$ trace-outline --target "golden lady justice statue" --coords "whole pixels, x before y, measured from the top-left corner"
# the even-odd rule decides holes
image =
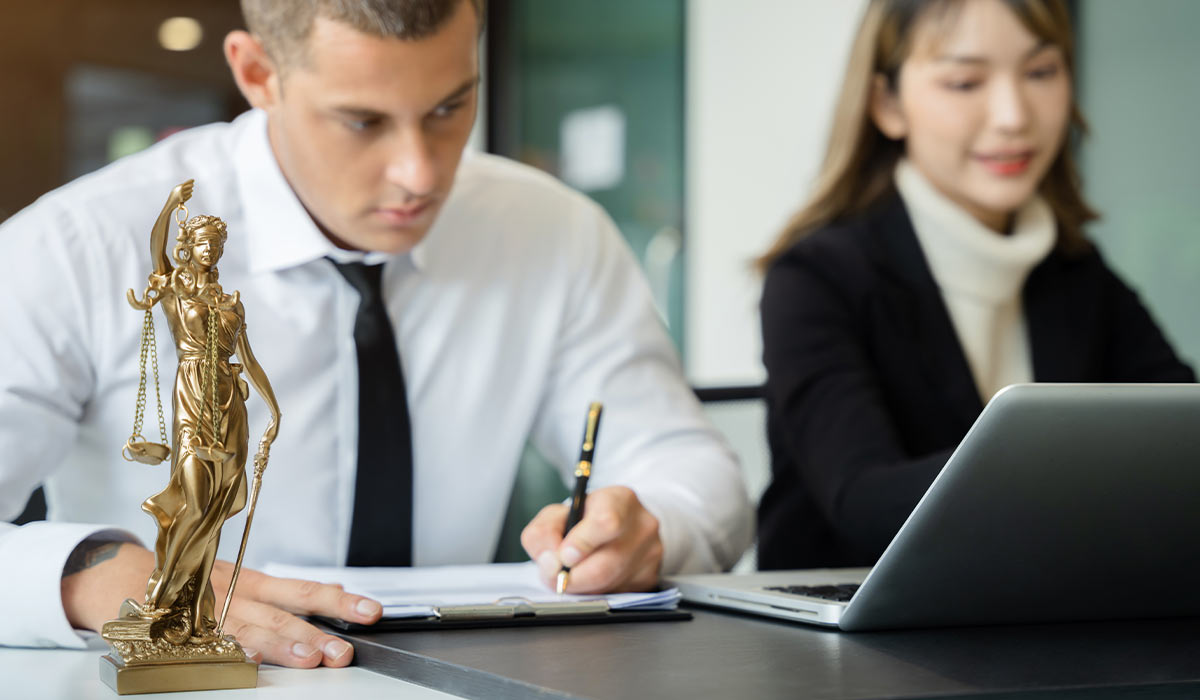
[[[127,295],[131,306],[145,311],[140,358],[141,375],[133,434],[122,451],[125,458],[153,465],[172,458],[168,485],[141,505],[157,521],[156,567],[149,579],[144,603],[126,599],[117,619],[104,624],[102,634],[113,651],[101,659],[101,678],[120,694],[256,686],[257,668],[232,637],[221,632],[242,561],[263,472],[278,429],[280,411],[267,377],[253,355],[245,333],[244,310],[237,293],[223,293],[216,268],[227,236],[225,223],[213,215],[188,218],[185,203],[192,195],[193,181],[174,187],[151,232],[153,271],[141,300],[130,289]],[[247,381],[268,405],[272,418],[257,450],[245,529],[230,586],[219,620],[215,616],[215,600],[210,578],[223,522],[247,506],[246,465],[248,452]],[[152,306],[162,307],[176,345],[179,360],[173,396],[173,451],[168,445],[146,441],[140,433],[145,409],[147,356],[151,357],[156,395],[159,387]],[[171,257],[167,256],[167,233],[174,216],[180,232]],[[165,428],[159,396],[157,421],[165,443]],[[235,353],[242,364],[229,362]]]

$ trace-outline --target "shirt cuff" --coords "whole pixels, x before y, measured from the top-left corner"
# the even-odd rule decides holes
[[[61,598],[61,578],[67,559],[79,544],[86,540],[138,542],[137,538],[127,531],[101,525],[39,521],[20,526],[0,527],[0,562],[5,563],[5,572],[0,581],[0,646],[86,648],[85,639],[68,622]]]
[[[658,520],[659,530],[659,537],[663,547],[663,559],[659,573],[660,577],[690,573],[696,573],[718,571],[722,567],[711,557],[709,548],[701,535],[688,526],[688,520],[673,505],[668,505],[670,498],[656,499],[652,496],[639,493],[638,497],[644,507]]]
[[[702,504],[694,494],[667,489],[635,489],[641,504],[659,521],[659,536],[663,546],[663,559],[659,576],[719,572],[733,567],[753,538],[753,516],[745,497],[730,497],[727,502]]]

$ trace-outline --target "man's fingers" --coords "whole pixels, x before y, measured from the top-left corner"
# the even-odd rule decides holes
[[[242,569],[234,596],[270,604],[296,614],[328,616],[362,624],[374,624],[382,614],[381,604],[369,598],[345,592],[342,584],[327,584],[296,579],[285,579],[273,577],[251,569]],[[217,561],[213,571],[214,586],[219,598],[223,599],[232,571],[232,565],[224,561]]]
[[[629,517],[634,505],[638,503],[632,491],[623,487],[608,487],[589,494],[585,505],[583,519],[567,534],[558,550],[559,558],[563,565],[573,567],[597,549],[619,538],[626,529]]]
[[[625,487],[615,486],[599,489],[589,494],[582,520],[563,538],[561,534],[569,509],[563,504],[547,505],[522,533],[522,542],[526,550],[537,563],[540,577],[547,586],[554,587],[556,575],[563,566],[572,568],[567,590],[571,593],[590,593],[649,589],[656,584],[662,557],[662,546],[658,531],[658,521],[643,507],[633,491]]]
[[[642,516],[631,523],[622,537],[596,550],[579,564],[572,568],[567,593],[578,594],[607,593],[649,590],[657,584],[662,556],[662,544],[657,535],[657,523]]]
[[[335,667],[347,666],[353,658],[353,650],[350,644],[339,638],[328,634],[286,611],[263,603],[238,599],[235,604],[226,627],[244,646],[261,651],[265,661],[292,667],[308,668],[322,664]]]
[[[614,592],[626,574],[626,569],[629,565],[630,553],[622,547],[612,545],[599,549],[571,569],[566,592],[572,594],[592,594]]]
[[[261,661],[287,667],[300,668],[310,668],[318,666],[324,657],[317,648],[302,644],[278,632],[253,623],[250,619],[240,617],[231,613],[226,622],[224,631],[233,635],[244,649],[248,648],[257,651],[261,656]],[[270,607],[251,601],[238,600],[234,605],[243,612],[248,612],[252,616],[266,612],[253,609],[257,606]]]
[[[264,576],[264,580],[257,587],[256,594],[259,601],[271,604],[290,612],[301,615],[321,615],[363,624],[372,624],[381,617],[382,609],[379,603],[366,597],[345,592],[340,585],[295,579],[284,579]]]
[[[211,581],[218,600],[223,602],[232,578],[234,565],[230,562],[223,560],[215,560],[211,575]],[[235,594],[252,599],[258,599],[257,589],[263,581],[272,578],[252,569],[243,568],[240,572]]]
[[[338,637],[327,634],[296,616],[296,614],[329,616],[364,624],[372,624],[380,618],[383,609],[378,602],[362,596],[346,593],[340,584],[326,584],[304,580],[275,578],[250,569],[242,569],[226,626],[242,644],[260,652],[263,661],[291,667],[307,668],[322,664],[335,667],[347,666],[353,660],[353,647]],[[213,568],[214,587],[222,600],[232,574],[232,564],[219,560]]]
[[[548,552],[557,560],[556,551],[562,540],[562,533],[567,518],[568,508],[562,504],[552,504],[543,508],[530,522],[521,533],[521,544],[529,556],[540,564],[544,554]]]

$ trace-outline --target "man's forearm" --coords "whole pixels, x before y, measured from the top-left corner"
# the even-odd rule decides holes
[[[122,601],[143,592],[154,566],[154,554],[140,546],[127,542],[84,540],[70,556],[64,567],[61,583],[63,607],[69,621],[75,628],[99,630],[105,621],[112,619],[117,615]]]
[[[100,541],[86,540],[79,544],[69,557],[63,568],[63,578],[67,577],[98,565],[116,556],[121,547],[129,543],[117,541]]]

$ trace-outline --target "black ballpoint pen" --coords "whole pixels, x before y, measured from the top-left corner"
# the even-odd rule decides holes
[[[603,405],[599,402],[592,402],[589,407],[578,464],[574,473],[576,479],[570,508],[563,533],[564,538],[583,517],[585,504],[587,484],[590,474]],[[564,593],[567,587],[570,568],[564,566],[557,575],[556,590],[558,594]]]

